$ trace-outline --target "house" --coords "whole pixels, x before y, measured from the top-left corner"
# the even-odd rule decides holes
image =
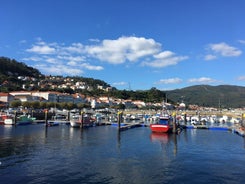
[[[14,100],[14,96],[8,93],[0,93],[0,102],[8,104],[6,103],[9,103]]]
[[[31,92],[27,91],[16,91],[14,92],[10,92],[10,95],[14,96],[14,99],[19,100],[22,102],[29,101],[34,101],[32,100],[32,96]]]
[[[32,92],[32,96],[34,96],[44,99],[45,101],[52,102],[58,102],[58,95],[61,94],[62,94],[62,93],[50,91],[46,92],[34,91],[36,92]]]
[[[85,103],[86,101],[85,97],[82,95],[78,93],[72,95],[73,99],[73,102],[76,104],[81,103]]]

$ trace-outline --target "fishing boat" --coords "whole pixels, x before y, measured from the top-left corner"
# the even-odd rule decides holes
[[[85,114],[86,115],[76,115],[72,116],[71,120],[70,118],[70,123],[71,127],[86,127],[93,126],[94,124],[94,120],[92,119],[91,118],[89,115]]]
[[[33,121],[36,119],[34,118],[33,118],[28,115],[29,116],[25,115],[21,115],[19,116],[18,116],[16,121],[16,125],[27,125],[33,123]]]
[[[80,127],[81,125],[82,119],[81,121],[81,116],[73,116],[70,121],[70,122],[71,127]]]
[[[4,122],[5,125],[14,125],[15,123],[14,122],[14,118],[13,117],[9,117],[5,119]]]
[[[150,128],[152,132],[165,133],[171,132],[173,127],[171,123],[171,120],[169,116],[167,115],[163,115],[165,116],[161,116],[160,115],[159,120],[156,124],[150,124]]]
[[[8,114],[1,114],[0,117],[0,124],[4,125],[2,124],[9,125],[13,125],[14,124],[13,117],[12,115]]]

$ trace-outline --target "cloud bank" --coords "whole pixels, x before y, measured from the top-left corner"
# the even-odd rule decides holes
[[[188,56],[179,56],[175,53],[171,51],[163,50],[161,44],[157,42],[153,39],[149,39],[142,37],[129,36],[130,37],[123,36],[113,40],[106,39],[101,41],[97,39],[90,39],[90,44],[85,45],[82,43],[71,43],[70,45],[55,43],[57,42],[47,43],[40,38],[38,38],[37,42],[29,48],[25,50],[27,57],[23,58],[24,61],[32,61],[37,62],[33,65],[45,73],[53,74],[74,75],[79,75],[83,73],[87,70],[99,71],[104,69],[103,63],[117,65],[127,63],[137,63],[141,66],[161,68],[171,65],[176,65],[180,61],[188,59]]]
[[[208,45],[207,50],[208,50],[212,53],[211,54],[207,54],[204,59],[207,60],[213,60],[219,57],[219,56],[226,57],[236,57],[241,55],[242,53],[243,52],[235,47],[229,45],[224,42],[220,42],[222,43],[210,44]]]

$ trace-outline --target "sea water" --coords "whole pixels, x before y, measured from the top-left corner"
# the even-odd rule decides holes
[[[154,183],[245,183],[245,145],[244,138],[228,131],[216,131],[197,129],[187,129],[182,131],[179,135],[157,134],[152,133],[148,127],[138,127],[119,132],[115,126],[100,126],[83,129],[77,128],[73,128],[67,125],[46,128],[42,123],[37,125],[17,126],[0,126],[0,184],[40,184],[49,183],[51,184],[74,183],[144,183],[149,184]]]

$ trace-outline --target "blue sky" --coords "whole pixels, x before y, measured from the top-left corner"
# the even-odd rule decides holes
[[[0,0],[0,56],[8,57],[38,69],[41,73],[51,75],[76,76],[90,77],[103,80],[118,89],[145,90],[155,87],[161,90],[171,90],[199,84],[218,85],[224,84],[245,86],[245,0],[239,0],[71,0]]]

